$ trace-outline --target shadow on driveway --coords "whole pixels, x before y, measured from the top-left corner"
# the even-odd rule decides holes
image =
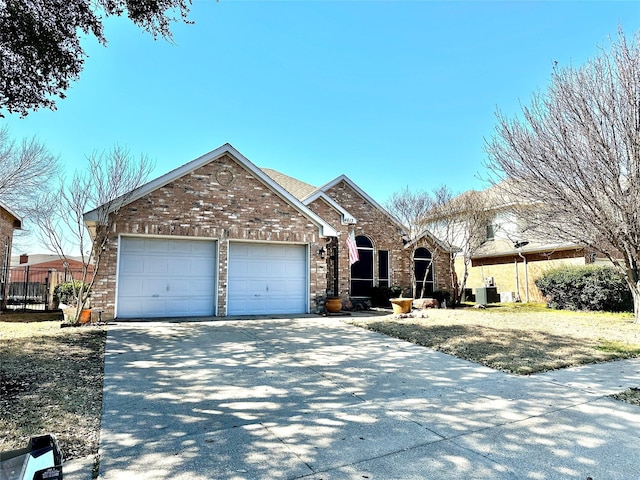
[[[429,478],[433,479],[504,478],[640,478],[640,408],[604,399],[599,395],[533,377],[515,377],[418,346],[345,324],[338,318],[313,317],[300,319],[169,323],[126,323],[110,326],[105,363],[100,479],[183,479],[305,478],[326,479],[379,478]]]

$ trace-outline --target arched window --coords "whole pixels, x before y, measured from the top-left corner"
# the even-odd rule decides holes
[[[355,238],[358,249],[359,260],[351,266],[351,296],[355,297],[360,296],[370,296],[374,283],[374,278],[373,245],[370,239],[365,236],[356,236]]]
[[[423,298],[434,292],[433,260],[431,252],[427,248],[419,247],[414,254],[414,270],[416,289],[414,296],[416,298]]]

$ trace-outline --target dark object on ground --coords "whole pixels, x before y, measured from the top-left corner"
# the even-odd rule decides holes
[[[5,452],[0,452],[0,478],[8,480],[62,480],[63,476],[62,471],[62,455],[55,437],[50,434],[31,438],[27,447],[21,449]]]

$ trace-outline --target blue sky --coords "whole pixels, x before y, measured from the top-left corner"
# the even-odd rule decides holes
[[[573,2],[273,1],[195,0],[190,17],[195,25],[174,25],[174,44],[152,38],[125,19],[109,19],[106,24],[107,48],[90,39],[84,43],[89,55],[83,73],[54,111],[40,110],[23,119],[11,115],[0,121],[9,126],[14,137],[36,136],[60,157],[67,172],[84,165],[85,155],[119,144],[155,160],[154,178],[228,142],[258,166],[272,168],[318,186],[344,173],[383,205],[394,191],[404,188],[430,190],[445,183],[454,192],[487,186],[481,181],[484,160],[483,139],[492,136],[496,107],[513,116],[536,90],[545,90],[555,60],[560,66],[585,63],[622,26],[628,35],[640,29],[640,2]]]

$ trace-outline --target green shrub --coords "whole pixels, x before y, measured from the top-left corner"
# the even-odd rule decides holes
[[[379,307],[390,307],[391,305],[388,299],[398,297],[401,293],[401,288],[398,286],[392,286],[390,287],[373,287],[371,290],[371,302],[372,306]]]
[[[436,298],[441,306],[445,301],[447,305],[451,305],[451,304],[450,300],[451,296],[450,292],[443,290],[437,290],[432,293],[433,294],[428,295],[432,298]]]
[[[628,286],[621,273],[612,267],[604,266],[563,266],[546,272],[543,276],[535,281],[536,285],[547,300],[547,306],[556,309],[600,311],[609,311],[613,312],[633,310],[633,300]]]
[[[76,293],[83,284],[83,282],[78,280],[73,280],[75,281],[62,283],[57,285],[54,289],[53,297],[55,302],[56,301],[63,304],[69,305],[73,305],[77,303],[76,297],[74,293],[74,285]],[[86,289],[87,285],[84,284]]]

